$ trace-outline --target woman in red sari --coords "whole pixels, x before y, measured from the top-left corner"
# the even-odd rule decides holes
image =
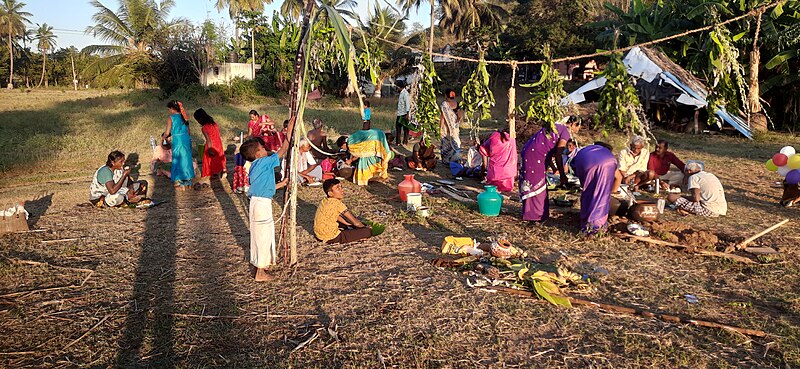
[[[201,108],[194,112],[193,116],[198,123],[202,125],[202,132],[205,138],[206,145],[203,154],[201,176],[204,178],[221,175],[226,169],[226,159],[218,125],[214,121],[212,117]]]

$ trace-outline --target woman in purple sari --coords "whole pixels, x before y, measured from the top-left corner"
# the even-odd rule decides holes
[[[600,230],[604,230],[607,226],[607,222],[610,205],[611,191],[614,184],[614,176],[617,169],[617,162],[610,146],[600,141],[592,145],[582,148],[575,156],[572,162],[573,168],[583,187],[580,202],[580,224],[582,232],[588,235],[593,234]]]
[[[509,192],[513,190],[514,180],[517,174],[517,159],[516,141],[509,134],[506,128],[492,133],[480,146],[480,152],[483,157],[483,165],[487,169],[486,182],[487,185],[495,185],[500,192]]]
[[[524,146],[521,153],[522,163],[519,178],[519,190],[522,203],[522,216],[523,220],[542,222],[549,218],[549,201],[547,192],[546,165],[555,156],[557,169],[560,175],[562,185],[568,183],[563,164],[562,154],[567,142],[580,128],[580,120],[571,119],[567,124],[555,124],[555,131],[544,127],[532,136]]]

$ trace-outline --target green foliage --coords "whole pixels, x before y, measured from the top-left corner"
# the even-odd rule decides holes
[[[417,107],[416,114],[414,118],[423,131],[425,142],[429,144],[432,137],[438,138],[440,135],[439,129],[440,117],[440,112],[438,108],[434,86],[434,82],[439,81],[432,61],[429,55],[425,54],[422,60],[422,69],[420,74],[419,85],[419,91],[417,95]]]
[[[520,104],[517,109],[525,113],[527,120],[536,120],[542,122],[544,127],[551,131],[555,131],[555,123],[564,117],[564,108],[561,104],[561,100],[567,95],[563,88],[563,81],[561,75],[553,67],[551,62],[549,62],[549,46],[544,46],[544,54],[547,55],[548,62],[541,66],[541,77],[537,82],[530,84],[523,84],[520,86],[533,88],[530,99]]]
[[[723,26],[717,26],[709,35],[709,39],[707,43],[708,57],[708,68],[712,77],[709,82],[708,107],[708,112],[714,112],[721,107],[725,107],[730,111],[740,111],[749,112],[749,106],[746,101],[747,92],[746,83],[744,79],[744,67],[738,62],[739,50],[734,46],[730,32]],[[709,113],[709,125],[717,125],[716,116]]]
[[[583,54],[594,51],[594,45],[592,39],[595,33],[587,26],[592,19],[583,6],[578,5],[575,1],[565,0],[531,0],[520,1],[520,5],[515,9],[507,25],[502,32],[498,32],[500,44],[507,45],[507,50],[510,57],[515,60],[524,60],[539,59],[545,57],[541,45],[545,43],[550,45],[554,55],[565,56]]]
[[[629,133],[634,132],[643,128],[637,113],[641,108],[637,92],[631,82],[625,66],[623,62],[621,53],[610,54],[605,70],[599,75],[608,79],[601,91],[596,113],[594,117],[595,123],[595,128],[602,127],[604,133],[615,128],[625,128]]]
[[[470,122],[470,134],[473,139],[477,139],[480,121],[492,118],[489,110],[495,105],[495,100],[492,92],[489,86],[489,75],[487,71],[485,62],[481,60],[466,83],[463,87],[461,93],[462,98],[461,107],[463,109],[465,119]]]

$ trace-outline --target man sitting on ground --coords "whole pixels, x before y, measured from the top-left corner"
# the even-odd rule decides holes
[[[691,162],[685,166],[688,177],[688,188],[691,193],[690,198],[685,198],[677,194],[670,194],[667,199],[676,206],[679,211],[707,217],[725,216],[727,212],[727,204],[724,193],[724,190],[718,178],[713,174],[703,171],[702,167],[699,163]]]
[[[436,167],[435,145],[426,145],[424,138],[413,146],[412,155],[406,157],[405,160],[409,168],[420,170],[432,170]]]
[[[647,167],[648,171],[648,180],[651,181],[659,178],[663,189],[668,190],[673,187],[679,187],[683,184],[685,165],[673,152],[668,151],[669,145],[667,140],[658,140],[655,151],[650,154]],[[670,165],[674,165],[678,170],[670,170]]]
[[[632,187],[633,191],[641,184],[647,182],[648,173],[647,172],[647,165],[649,158],[649,150],[645,147],[646,143],[643,137],[639,136],[634,136],[631,141],[629,148],[622,149],[618,155],[618,168],[615,174],[615,181],[612,190],[612,194],[617,192],[621,184],[624,183]]]
[[[348,243],[371,237],[371,228],[367,226],[354,216],[350,212],[342,201],[344,197],[344,193],[342,185],[340,181],[336,179],[328,179],[323,182],[323,189],[327,197],[322,200],[316,212],[314,222],[314,232],[317,238],[328,244],[343,243]]]
[[[323,172],[321,167],[311,152],[311,146],[309,142],[306,138],[301,138],[298,143],[299,155],[299,162],[298,171],[304,183],[312,183],[320,181],[322,178]]]

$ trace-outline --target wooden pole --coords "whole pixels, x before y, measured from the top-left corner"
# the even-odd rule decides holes
[[[74,91],[77,91],[77,83],[78,83],[76,74],[75,69],[74,56],[74,52],[71,51],[70,53],[72,69],[73,81]]]
[[[746,248],[748,244],[765,235],[770,232],[771,232],[789,222],[788,218],[780,222],[746,239],[740,243],[736,245],[736,249],[742,249]]]
[[[509,127],[509,133],[512,139],[516,138],[515,114],[516,104],[515,100],[516,96],[515,87],[516,73],[518,65],[517,65],[516,61],[512,61],[511,66],[511,83],[510,87],[508,91],[508,109],[507,116]]]
[[[613,312],[623,313],[648,318],[655,318],[666,322],[675,323],[682,323],[711,328],[717,328],[736,332],[751,336],[760,337],[766,337],[768,334],[764,331],[738,327],[710,321],[694,319],[689,317],[684,317],[672,314],[661,313],[653,312],[646,310],[617,305],[601,303],[566,296],[573,305],[585,306]],[[499,286],[489,286],[483,288],[489,290],[497,291],[524,297],[536,297],[532,292]]]
[[[644,237],[627,234],[621,234],[617,237],[630,239],[645,242],[652,244],[665,246],[681,250],[691,249],[690,247],[666,241],[655,239],[648,237]],[[693,253],[705,256],[721,257],[749,264],[755,264],[754,260],[744,257],[730,254],[722,252],[694,249]]]
[[[251,68],[251,76],[252,80],[255,80],[255,59],[254,36],[254,27],[251,27],[250,33],[251,39],[251,55],[252,59]]]

